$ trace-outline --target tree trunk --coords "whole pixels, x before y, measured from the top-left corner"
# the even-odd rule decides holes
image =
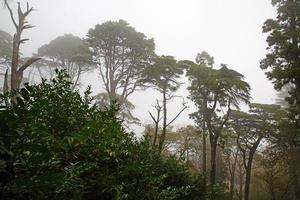
[[[114,84],[111,82],[113,82],[111,79],[110,88],[109,96],[110,100],[110,104],[111,104],[118,99],[115,98],[117,98],[116,93],[116,89]],[[122,99],[119,99],[117,103],[121,103],[119,101]]]
[[[207,154],[206,149],[206,132],[205,121],[203,120],[202,134],[202,138],[203,144],[202,149],[203,153],[202,151],[203,154],[202,159],[202,165],[203,173],[206,173],[206,152]]]
[[[230,199],[233,200],[234,198],[234,187],[235,179],[235,175],[237,160],[238,152],[236,152],[234,159],[233,165],[232,166],[232,170],[230,176],[231,174],[230,179]]]
[[[167,121],[167,106],[166,104],[167,100],[166,95],[166,88],[164,88],[163,91],[163,122],[162,133],[160,139],[159,148],[159,152],[162,152],[163,147],[166,135]]]
[[[11,67],[11,90],[13,91],[18,89],[19,87],[19,83],[17,73],[19,61],[19,52],[21,32],[18,29],[17,32],[14,36],[13,39],[13,51]]]
[[[239,166],[240,174],[239,179],[240,183],[239,188],[239,200],[242,200],[243,198],[243,187],[244,177],[242,165]]]
[[[250,189],[251,177],[252,164],[253,158],[256,148],[255,149],[253,152],[252,149],[249,153],[249,157],[248,159],[247,166],[245,166],[246,174],[245,182],[244,195],[244,200],[249,200]]]
[[[207,157],[206,144],[206,124],[205,119],[206,115],[205,117],[207,110],[207,100],[206,96],[208,96],[207,91],[206,94],[204,98],[204,104],[203,102],[204,110],[204,114],[201,116],[203,116],[202,129],[202,137],[203,145],[202,149],[203,153],[202,161],[203,167],[202,165],[203,173],[206,173],[207,169],[206,167],[207,163],[206,165],[207,158],[206,155]]]
[[[230,200],[233,200],[234,196],[234,178],[231,177],[230,184]]]
[[[216,181],[216,156],[217,142],[216,138],[211,133],[210,135],[211,152],[211,158],[210,162],[211,166],[210,173],[210,184],[211,186],[215,185]]]
[[[151,146],[155,147],[157,142],[155,141],[157,141],[158,131],[159,126],[158,122],[155,122],[155,130],[154,134],[153,145]]]

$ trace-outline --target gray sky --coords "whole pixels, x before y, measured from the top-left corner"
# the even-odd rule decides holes
[[[37,48],[58,36],[69,33],[85,38],[88,29],[109,20],[124,19],[139,32],[143,32],[146,36],[154,38],[156,45],[156,54],[172,55],[179,59],[187,59],[194,60],[197,53],[204,50],[214,56],[217,64],[223,63],[245,75],[252,88],[253,101],[260,103],[274,103],[275,94],[272,83],[266,79],[264,73],[259,67],[260,60],[264,58],[266,51],[266,35],[262,34],[262,25],[266,19],[275,17],[275,9],[271,7],[271,0],[145,0],[29,0],[36,10],[30,17],[29,22],[37,27],[26,31],[25,36],[31,39],[21,49],[26,56],[36,52]],[[135,114],[144,122],[151,122],[148,112],[158,96],[155,92],[149,90],[142,92],[138,92],[129,98],[136,106]],[[92,89],[96,92],[100,91],[102,87],[98,74],[94,72],[86,75],[83,79],[85,85],[92,85]],[[13,28],[7,10],[0,7],[0,29],[13,33]],[[183,125],[191,122],[188,118],[188,114],[194,111],[193,105],[176,121],[176,125]],[[170,117],[180,110],[181,99],[170,104]],[[184,85],[177,94],[186,97],[188,93]],[[25,6],[25,0],[19,0]]]

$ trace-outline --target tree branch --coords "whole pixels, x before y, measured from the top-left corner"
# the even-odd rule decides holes
[[[18,73],[22,73],[25,69],[35,62],[41,59],[42,58],[32,58],[28,59],[18,70]]]
[[[169,123],[165,126],[167,127],[175,121],[184,110],[188,108],[188,105],[187,107],[184,103],[183,105],[184,107],[182,109]]]
[[[9,5],[7,1],[8,0],[5,0],[5,4],[7,7],[9,11],[11,19],[12,20],[14,25],[17,30],[18,28],[18,26],[14,18],[12,10]]]
[[[150,111],[147,112],[150,114],[150,115],[153,121],[156,123],[158,122],[154,117]]]

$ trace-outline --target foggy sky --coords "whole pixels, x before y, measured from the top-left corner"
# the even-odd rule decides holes
[[[24,55],[30,55],[36,51],[38,47],[63,34],[70,33],[84,38],[89,28],[93,28],[95,24],[100,24],[108,20],[124,19],[139,32],[143,32],[147,37],[154,37],[157,55],[171,55],[179,59],[187,59],[194,60],[197,53],[204,50],[214,56],[217,66],[221,63],[228,64],[228,68],[232,68],[245,75],[252,88],[252,101],[259,103],[274,103],[275,93],[272,83],[267,80],[263,72],[259,67],[259,63],[264,57],[266,53],[266,35],[262,34],[262,25],[266,19],[275,17],[275,9],[271,7],[271,0],[105,0],[29,0],[30,4],[36,9],[29,18],[29,22],[37,27],[27,31],[24,35],[31,39],[22,48]],[[151,104],[155,104],[155,99],[160,98],[155,92],[149,90],[136,93],[129,98],[136,106],[135,114],[144,122],[151,122],[148,112],[151,108]],[[85,86],[92,85],[92,89],[96,93],[102,90],[102,84],[96,71],[85,75],[83,81]],[[0,29],[12,34],[14,30],[7,9],[0,7]],[[193,105],[174,123],[181,126],[193,122],[188,118],[188,114],[194,111]],[[181,109],[181,98],[169,105],[170,119]],[[188,93],[184,84],[177,94],[186,97]],[[23,5],[28,1],[20,0]]]

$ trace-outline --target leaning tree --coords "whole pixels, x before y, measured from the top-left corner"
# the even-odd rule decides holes
[[[190,83],[188,89],[190,93],[190,99],[195,103],[197,110],[192,116],[198,124],[200,119],[204,122],[208,132],[211,149],[211,158],[210,165],[211,163],[210,176],[210,184],[213,185],[216,183],[216,162],[217,146],[221,135],[231,113],[232,107],[238,108],[241,102],[248,103],[250,96],[250,87],[248,83],[243,80],[244,76],[236,71],[229,69],[226,65],[222,65],[220,69],[213,69],[208,63],[212,62],[202,62],[199,64],[192,63],[187,73]]]
[[[273,134],[277,131],[276,116],[280,109],[280,106],[276,105],[262,104],[252,103],[250,105],[250,109],[248,113],[240,111],[232,111],[229,121],[229,125],[234,131],[236,135],[236,142],[239,149],[241,153],[244,167],[246,174],[245,178],[244,195],[244,199],[249,200],[251,178],[252,166],[253,161],[256,151],[261,143],[263,139]]]

